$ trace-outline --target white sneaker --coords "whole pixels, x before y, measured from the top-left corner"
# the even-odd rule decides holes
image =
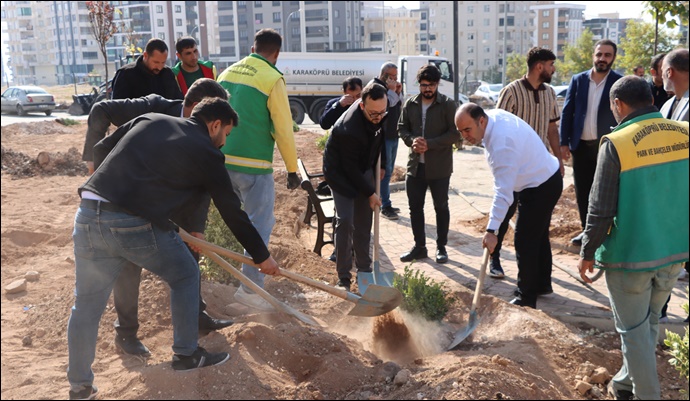
[[[257,309],[263,311],[273,311],[276,309],[264,299],[257,294],[248,292],[241,285],[234,295],[236,301],[246,306]]]

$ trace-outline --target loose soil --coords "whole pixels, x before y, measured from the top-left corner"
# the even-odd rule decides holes
[[[235,319],[235,325],[200,338],[200,345],[212,351],[229,351],[232,360],[222,365],[183,374],[170,369],[172,336],[168,288],[157,276],[144,272],[141,288],[139,336],[153,354],[147,361],[118,353],[113,343],[115,314],[111,300],[101,320],[94,371],[100,399],[414,399],[576,399],[607,398],[601,384],[582,396],[574,388],[579,369],[587,362],[615,373],[621,363],[619,336],[585,327],[568,326],[540,311],[520,309],[490,296],[483,296],[478,313],[483,319],[473,334],[454,352],[443,352],[456,330],[465,327],[472,294],[460,286],[451,290],[457,300],[443,322],[430,322],[398,311],[377,319],[347,316],[354,304],[283,278],[266,278],[266,289],[280,300],[327,323],[327,328],[310,327],[286,315],[252,313],[234,302],[235,287],[212,282],[202,282],[202,293],[211,315]],[[47,152],[53,161],[73,160],[75,149],[82,149],[86,126],[60,127],[49,121],[5,127],[2,131],[2,288],[36,270],[41,278],[28,284],[26,292],[2,295],[2,399],[63,399],[68,394],[66,326],[74,299],[74,265],[71,236],[74,215],[79,201],[76,189],[87,179],[83,171],[56,169],[54,176],[30,169],[40,152]],[[288,191],[283,162],[275,152],[276,223],[270,245],[271,252],[282,267],[333,285],[337,281],[333,265],[310,251],[296,233],[297,222],[306,202],[302,190]],[[298,152],[309,170],[319,171],[322,156],[314,143],[320,133],[301,131],[295,134]],[[657,354],[664,399],[677,398],[687,382],[680,383],[665,354]],[[17,165],[29,165],[26,171],[14,172]]]

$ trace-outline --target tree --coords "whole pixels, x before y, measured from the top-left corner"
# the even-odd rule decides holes
[[[688,1],[643,1],[644,9],[655,18],[655,32],[654,51],[653,55],[657,55],[658,43],[658,31],[660,23],[671,29],[676,28],[679,24],[688,26],[689,16]],[[675,21],[677,17],[679,21]],[[688,39],[686,35],[686,42]]]
[[[492,83],[500,83],[502,79],[501,74],[501,70],[498,65],[493,65],[486,71],[482,73],[482,80]]]
[[[592,68],[593,64],[592,57],[594,44],[593,33],[586,27],[582,34],[578,39],[574,46],[566,44],[563,51],[564,53],[564,61],[557,66],[559,70],[559,74],[563,81],[569,81],[572,75]]]
[[[87,1],[86,5],[89,12],[89,19],[92,33],[96,40],[104,60],[105,70],[105,82],[108,83],[108,59],[106,45],[111,38],[118,30],[117,25],[114,21],[115,8],[107,1]]]
[[[526,55],[517,53],[512,53],[507,57],[506,72],[506,82],[508,83],[513,81],[519,79],[527,73],[527,60]]]
[[[658,52],[667,52],[673,49],[672,42],[676,41],[676,35],[668,32],[666,29],[662,29],[658,35],[655,34],[652,23],[634,20],[630,20],[627,25],[625,35],[620,42],[618,54],[620,55],[616,61],[617,66],[626,72],[632,74],[633,70],[636,66],[641,65],[646,67],[650,65],[651,58]]]

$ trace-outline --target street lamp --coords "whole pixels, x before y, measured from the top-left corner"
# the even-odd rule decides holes
[[[200,29],[200,27],[204,27],[206,25],[204,24],[198,24],[200,25],[195,25],[195,26],[189,34],[190,37],[195,37],[193,36],[196,31]],[[197,40],[198,44],[199,51],[201,57],[201,41],[200,37],[199,39],[194,38]]]
[[[300,12],[302,10],[300,9],[297,10],[289,14],[287,18],[285,19],[284,24],[285,33],[286,47],[286,51],[290,51],[288,39],[289,35],[287,27],[287,23],[290,18],[295,14]],[[300,39],[301,41],[301,36]]]

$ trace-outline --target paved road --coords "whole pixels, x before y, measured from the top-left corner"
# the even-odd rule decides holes
[[[18,116],[15,114],[9,114],[3,113],[0,119],[2,127],[10,124],[25,122],[33,122],[54,120],[58,118],[70,118],[76,120],[80,120],[86,121],[89,115],[78,116],[74,116],[70,115],[64,110],[55,110],[51,116],[45,116],[45,114],[36,112],[37,113],[31,113],[25,116]]]

